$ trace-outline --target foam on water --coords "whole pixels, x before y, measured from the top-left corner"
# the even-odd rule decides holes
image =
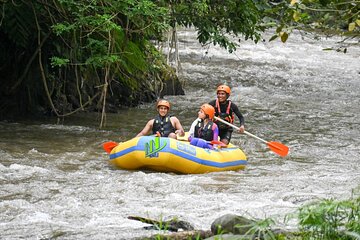
[[[234,132],[232,142],[240,146],[248,156],[249,163],[245,171],[212,173],[199,175],[182,175],[137,171],[127,171],[116,169],[108,164],[108,156],[100,145],[107,141],[124,141],[133,137],[140,131],[149,119],[155,116],[154,103],[145,104],[135,108],[121,110],[118,114],[107,114],[108,129],[98,130],[94,114],[81,114],[58,125],[52,121],[19,123],[0,122],[0,230],[2,238],[11,239],[25,238],[29,239],[50,238],[62,232],[61,239],[129,239],[141,236],[148,236],[159,232],[143,230],[145,224],[126,218],[130,216],[140,216],[158,220],[176,217],[189,222],[199,229],[209,229],[214,219],[228,213],[232,213],[259,218],[276,216],[280,221],[287,213],[294,213],[298,207],[310,202],[325,198],[343,199],[351,196],[351,191],[360,185],[360,142],[359,138],[360,100],[360,87],[358,63],[360,46],[350,46],[346,54],[334,51],[322,51],[327,47],[337,45],[339,39],[301,40],[302,36],[293,34],[285,45],[278,41],[255,44],[243,40],[235,53],[229,54],[224,50],[213,46],[205,48],[196,43],[196,35],[191,31],[182,31],[180,35],[180,55],[183,71],[180,78],[186,79],[185,96],[165,96],[172,104],[172,113],[180,119],[186,131],[195,118],[200,105],[215,98],[216,85],[223,81],[232,86],[231,99],[238,105],[245,117],[247,130],[269,141],[279,141],[290,147],[290,154],[285,158],[281,158],[269,150],[266,145],[252,138]]]

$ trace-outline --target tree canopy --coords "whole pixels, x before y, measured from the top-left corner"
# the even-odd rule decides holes
[[[328,36],[335,36],[333,35],[343,36],[345,40],[354,38],[359,39],[360,35],[360,1],[354,0],[346,1],[342,0],[281,0],[279,1],[269,1],[268,8],[264,11],[263,20],[268,26],[271,25],[276,28],[276,34],[269,40],[273,40],[280,36],[281,41],[286,42],[289,35],[294,29],[322,34]]]
[[[355,0],[346,1],[338,0],[232,0],[196,0],[190,1],[176,0],[3,0],[0,3],[0,35],[1,39],[0,68],[1,88],[0,103],[0,115],[2,119],[8,112],[27,113],[50,113],[57,116],[64,116],[86,108],[96,111],[114,111],[124,105],[133,105],[154,99],[160,95],[166,80],[176,78],[175,72],[167,64],[161,52],[155,48],[155,41],[166,42],[166,33],[179,27],[193,27],[201,44],[214,44],[225,48],[230,52],[234,51],[238,45],[237,36],[257,42],[262,39],[262,33],[268,29],[275,32],[271,40],[279,39],[285,42],[294,29],[332,34],[339,34],[349,38],[358,38],[360,26],[359,13],[359,1]]]

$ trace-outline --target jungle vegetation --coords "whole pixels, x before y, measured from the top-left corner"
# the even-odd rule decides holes
[[[205,231],[184,231],[188,235],[183,235],[181,231],[176,235],[176,239],[211,239],[226,239],[253,239],[276,240],[360,240],[360,204],[359,187],[353,190],[350,198],[341,200],[331,199],[320,199],[307,203],[300,207],[293,213],[286,214],[283,221],[274,220],[276,218],[269,217],[262,219],[249,218],[239,215],[237,220],[233,219],[232,223],[223,219],[223,225],[213,229],[211,234]],[[171,223],[179,222],[176,218],[171,221],[167,221],[160,219],[160,221],[151,221],[158,229],[169,230]],[[156,239],[160,240],[167,239],[175,239],[174,235],[170,235],[165,232],[165,234],[160,233],[150,239]]]
[[[105,125],[106,112],[116,112],[119,108],[153,100],[166,94],[183,94],[181,82],[178,77],[177,64],[172,65],[171,61],[179,61],[176,55],[177,41],[176,32],[178,28],[192,28],[196,31],[199,42],[204,45],[209,44],[219,45],[232,53],[240,42],[232,40],[241,38],[255,42],[281,39],[285,43],[292,31],[297,30],[342,35],[347,39],[359,37],[359,1],[325,0],[268,0],[195,0],[191,1],[173,0],[0,0],[0,77],[1,81],[0,96],[0,119],[5,119],[11,116],[47,115],[64,117],[79,111],[97,111],[101,114],[100,127]],[[162,42],[170,46],[169,56],[165,57],[158,47]],[[262,33],[269,29],[275,33],[271,39],[262,39]]]

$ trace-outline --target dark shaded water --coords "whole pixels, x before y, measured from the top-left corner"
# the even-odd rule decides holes
[[[107,156],[101,148],[101,143],[107,141],[124,141],[134,136],[156,112],[152,103],[108,115],[106,130],[98,130],[98,114],[85,114],[67,119],[60,125],[54,120],[31,121],[14,123],[0,122],[0,230],[2,239],[37,239],[58,236],[62,239],[127,239],[157,233],[143,230],[144,224],[126,218],[129,214],[157,219],[176,217],[191,222],[197,229],[208,229],[214,219],[227,213],[236,213],[258,218],[273,217],[281,221],[284,215],[295,212],[298,207],[309,202],[325,198],[347,198],[360,182],[360,131],[360,68],[359,63],[360,49],[359,45],[350,47],[347,54],[321,50],[327,47],[337,45],[337,39],[324,39],[320,41],[301,40],[301,36],[292,36],[287,44],[276,42],[255,44],[244,42],[234,55],[215,47],[203,49],[197,44],[192,31],[183,31],[180,36],[181,44],[182,77],[186,80],[186,96],[167,96],[173,105],[172,110],[188,131],[200,105],[215,97],[215,86],[222,81],[232,86],[231,100],[239,105],[246,119],[246,127],[248,131],[269,141],[279,141],[290,147],[290,155],[283,159],[267,149],[265,144],[245,135],[234,134],[232,142],[240,146],[248,156],[249,163],[246,171],[212,173],[200,175],[180,175],[150,172],[132,172],[115,169],[107,163]]]

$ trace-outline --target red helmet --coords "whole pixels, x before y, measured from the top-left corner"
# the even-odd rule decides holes
[[[159,108],[159,106],[164,106],[168,108],[169,111],[170,109],[170,103],[168,101],[164,100],[159,100],[157,103],[157,108]]]
[[[214,107],[209,104],[205,103],[207,104],[203,104],[200,109],[211,119],[213,119],[215,114],[215,110]]]
[[[219,85],[217,88],[216,92],[220,91],[224,91],[225,92],[230,96],[231,90],[229,86],[225,85]]]

